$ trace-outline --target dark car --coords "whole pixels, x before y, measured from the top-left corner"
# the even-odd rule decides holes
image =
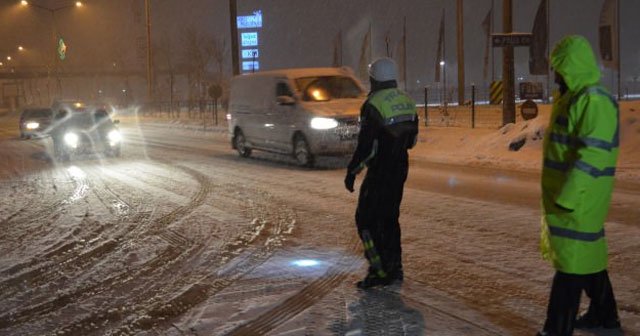
[[[20,133],[20,137],[23,139],[28,139],[34,137],[40,137],[47,136],[52,124],[53,114],[52,110],[49,108],[26,108],[21,114],[19,123]]]
[[[76,111],[70,112],[66,110],[59,110],[55,117],[54,126],[51,132],[56,158],[62,161],[66,161],[77,155],[95,153],[104,154],[108,156],[117,157],[121,155],[121,148],[122,136],[117,126],[118,120],[112,120],[107,112],[101,109],[90,111]]]

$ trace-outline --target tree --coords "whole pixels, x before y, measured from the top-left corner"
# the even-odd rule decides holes
[[[169,109],[168,111],[169,117],[173,117],[174,101],[174,88],[177,68],[173,50],[174,45],[172,40],[169,35],[165,35],[155,47],[156,53],[155,53],[157,60],[153,61],[156,68],[156,79],[162,73],[166,73],[168,76],[167,80],[169,88]],[[175,117],[179,118],[181,109],[177,108]]]
[[[223,71],[224,62],[227,51],[226,40],[212,36],[205,36],[201,30],[190,27],[185,30],[183,40],[183,59],[188,80],[189,88],[190,112],[194,103],[198,103],[201,117],[205,109],[205,102],[207,98],[208,83],[222,83],[224,78]]]

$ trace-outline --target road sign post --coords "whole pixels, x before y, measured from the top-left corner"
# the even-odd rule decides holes
[[[510,46],[514,47],[521,46],[528,46],[532,43],[533,35],[530,33],[495,33],[491,35],[492,43],[492,47],[505,47]]]

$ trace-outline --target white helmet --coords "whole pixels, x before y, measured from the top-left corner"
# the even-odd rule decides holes
[[[397,72],[396,63],[392,59],[384,57],[385,58],[380,58],[369,64],[368,72],[370,77],[379,82],[381,82],[393,80],[397,80]]]

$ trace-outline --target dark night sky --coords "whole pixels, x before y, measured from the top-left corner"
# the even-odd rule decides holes
[[[343,63],[356,69],[363,37],[371,23],[373,34],[373,56],[384,56],[384,36],[389,33],[393,50],[401,38],[403,17],[407,20],[408,77],[410,86],[421,87],[432,82],[437,42],[437,34],[442,8],[446,8],[446,50],[449,80],[454,84],[456,55],[455,40],[455,0],[318,0],[312,1],[290,0],[238,0],[238,15],[246,15],[257,9],[263,10],[264,27],[261,32],[260,60],[262,69],[332,65],[333,42],[339,31],[343,34]],[[144,58],[136,44],[145,39],[143,22],[136,22],[144,0],[92,0],[82,9],[71,8],[58,11],[55,16],[56,28],[65,38],[69,47],[68,66],[75,65],[109,67],[117,57],[125,67],[144,67]],[[205,34],[229,40],[228,0],[152,0],[152,34],[155,41],[168,38],[172,40],[177,58],[181,56],[180,42],[186,28],[193,27]],[[16,0],[0,0],[0,51],[4,52],[20,43],[30,47],[31,56],[24,56],[23,64],[31,64],[42,57],[42,51],[51,41],[51,17],[47,11],[19,7]],[[585,35],[596,47],[598,19],[603,0],[551,0],[551,45],[568,33]],[[485,39],[480,25],[491,5],[491,0],[466,0],[465,5],[465,47],[467,83],[481,83]],[[623,81],[640,75],[640,21],[635,17],[640,11],[640,0],[622,0],[622,53]],[[514,31],[530,32],[539,0],[514,0]],[[516,48],[516,76],[527,76],[528,48]],[[495,0],[495,31],[501,30],[502,0]],[[40,4],[53,7],[73,3],[63,0],[32,0]],[[496,73],[500,76],[501,63],[499,50],[496,54]],[[610,69],[603,71],[605,84],[609,84]],[[230,61],[225,69],[230,69]]]

